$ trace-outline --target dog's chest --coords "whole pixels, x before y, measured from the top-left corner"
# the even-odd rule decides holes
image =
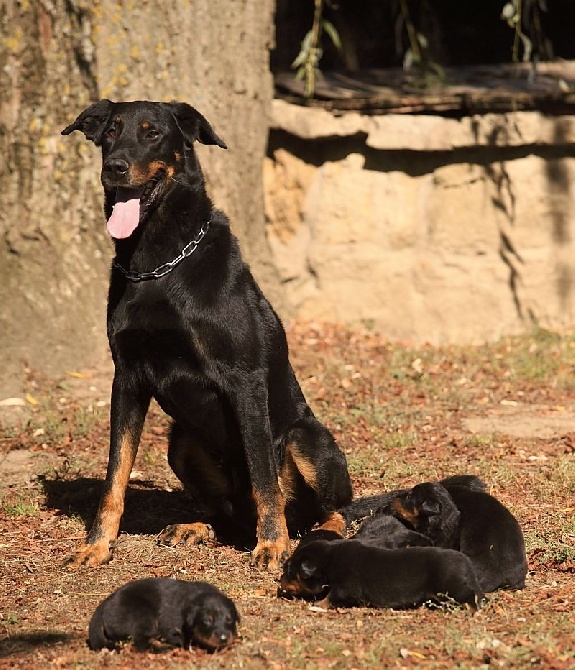
[[[200,320],[191,318],[181,306],[159,291],[148,290],[136,292],[122,300],[108,314],[108,335],[113,353],[137,365],[171,365],[178,363],[199,370],[203,356],[202,331]]]

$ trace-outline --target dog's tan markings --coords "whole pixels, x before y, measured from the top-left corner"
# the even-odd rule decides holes
[[[182,154],[178,151],[174,151],[174,157],[175,161],[179,163],[182,159]]]
[[[290,579],[284,573],[280,579],[280,588],[283,593],[296,597],[309,596],[314,595],[312,591],[301,579],[298,574]]]
[[[172,178],[175,172],[175,168],[164,161],[156,160],[144,166],[140,166],[136,164],[133,165],[130,172],[131,179],[130,181],[132,186],[143,186],[156,176],[158,172],[162,171],[166,173],[168,180]]]
[[[102,497],[94,525],[88,539],[67,562],[68,566],[75,567],[82,565],[95,566],[109,561],[112,556],[110,547],[117,537],[121,518],[124,508],[125,494],[133,464],[132,454],[135,454],[134,440],[138,440],[128,431],[123,435],[119,455],[119,463],[114,472],[110,487]]]
[[[291,548],[285,516],[285,499],[279,489],[274,497],[264,496],[254,489],[253,496],[257,512],[257,534],[258,542],[252,553],[253,561],[258,567],[276,570],[289,554]]]
[[[142,130],[146,130],[149,129],[151,124],[147,121],[143,121],[141,124],[141,126]]]
[[[115,119],[113,120],[117,123],[121,123],[122,119],[121,115],[116,115]]]
[[[167,526],[160,534],[158,538],[158,543],[170,546],[183,545],[193,545],[205,543],[215,538],[214,531],[210,525],[200,522],[185,524],[175,524]]]
[[[344,537],[346,530],[346,523],[344,517],[340,513],[336,512],[332,512],[322,524],[314,530],[322,530],[331,531],[336,533]]]
[[[195,642],[199,643],[212,650],[223,648],[233,643],[235,639],[235,635],[231,634],[223,643],[215,632],[209,635],[205,635],[197,626],[192,629],[192,637]]]
[[[300,453],[296,442],[290,442],[286,448],[286,458],[290,457],[307,485],[315,491],[318,490],[316,465]]]
[[[289,451],[287,450],[278,480],[280,490],[286,501],[290,501],[294,498],[295,488],[295,481],[297,472],[297,468]]]
[[[395,498],[392,503],[392,506],[394,510],[399,516],[405,520],[415,529],[417,529],[419,525],[419,511],[417,508],[413,507],[410,509],[405,506],[400,498]]]

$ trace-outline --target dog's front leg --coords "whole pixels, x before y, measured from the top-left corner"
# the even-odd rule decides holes
[[[257,544],[252,554],[254,563],[260,567],[276,570],[290,554],[290,544],[285,515],[285,506],[286,502],[279,485],[279,469],[273,449],[272,436],[268,412],[266,379],[263,374],[256,374],[247,379],[242,379],[235,388],[241,389],[241,397],[236,397],[235,401],[251,483],[252,493],[256,508],[257,518]]]
[[[90,531],[84,544],[66,562],[72,567],[83,565],[93,566],[108,562],[112,556],[111,550],[117,537],[124,506],[124,498],[138,447],[144,421],[150,400],[150,396],[144,397],[126,383],[125,379],[126,375],[120,375],[116,372],[112,389],[110,439],[110,451],[107,472],[97,513]]]

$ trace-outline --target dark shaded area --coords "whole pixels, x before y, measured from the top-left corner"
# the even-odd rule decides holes
[[[39,631],[16,634],[8,637],[0,639],[0,658],[4,658],[19,653],[29,653],[39,648],[45,648],[63,644],[79,638],[77,636],[59,632]]]
[[[147,481],[132,482],[126,492],[125,507],[120,526],[120,533],[157,535],[171,524],[190,523],[202,520],[201,515],[190,496],[183,490],[168,491],[159,488],[153,482]],[[74,480],[44,478],[40,481],[46,497],[45,505],[63,515],[81,517],[88,532],[96,513],[103,483],[100,479],[82,477]],[[230,520],[218,518],[210,521],[219,542],[243,550],[255,547],[255,536],[248,528],[234,523]]]
[[[300,138],[282,130],[271,130],[269,138],[267,155],[273,157],[274,152],[279,149],[284,149],[309,164],[318,168],[326,162],[339,162],[352,153],[362,154],[365,158],[365,169],[384,172],[399,170],[412,177],[423,176],[443,166],[464,163],[486,167],[495,162],[505,162],[520,159],[530,155],[535,155],[547,161],[552,161],[575,157],[575,146],[565,143],[556,146],[540,145],[462,147],[443,151],[422,151],[404,149],[396,150],[381,150],[368,147],[365,143],[366,135],[360,132],[353,136],[316,138],[312,141]]]
[[[512,62],[514,32],[501,17],[504,0],[482,0],[478,2],[463,2],[459,0],[408,0],[409,12],[415,26],[428,40],[430,57],[441,65],[468,65],[504,63]],[[340,0],[325,6],[324,15],[336,28],[343,44],[342,52],[338,52],[326,34],[322,42],[323,54],[320,65],[321,69],[339,69],[350,70],[400,66],[408,45],[405,29],[400,19],[399,3],[395,0]],[[271,65],[274,72],[288,69],[299,52],[302,39],[311,28],[313,17],[313,3],[309,0],[278,0],[276,11],[276,46],[271,56]],[[556,0],[548,3],[548,12],[541,12],[542,33],[551,41],[555,57],[567,59],[575,58],[575,42],[572,37],[572,28],[575,23],[575,4],[570,0]]]

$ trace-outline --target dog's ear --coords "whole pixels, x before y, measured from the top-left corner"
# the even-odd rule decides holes
[[[68,135],[76,130],[80,130],[88,140],[92,141],[97,145],[101,144],[102,137],[112,110],[114,103],[107,99],[102,99],[84,110],[77,118],[74,122],[61,131],[61,135]]]
[[[317,570],[317,566],[313,562],[308,560],[304,560],[300,565],[299,571],[302,578],[308,579],[316,574]]]
[[[442,508],[441,504],[439,500],[429,499],[425,499],[422,503],[419,509],[421,514],[428,517],[436,515],[441,513]]]
[[[200,605],[191,603],[183,610],[183,618],[185,623],[191,628],[194,624],[198,614],[200,610]]]
[[[215,133],[207,119],[194,108],[186,103],[172,102],[167,104],[171,111],[181,131],[187,142],[191,144],[196,141],[206,145],[216,145],[222,148],[227,149],[225,142]]]

